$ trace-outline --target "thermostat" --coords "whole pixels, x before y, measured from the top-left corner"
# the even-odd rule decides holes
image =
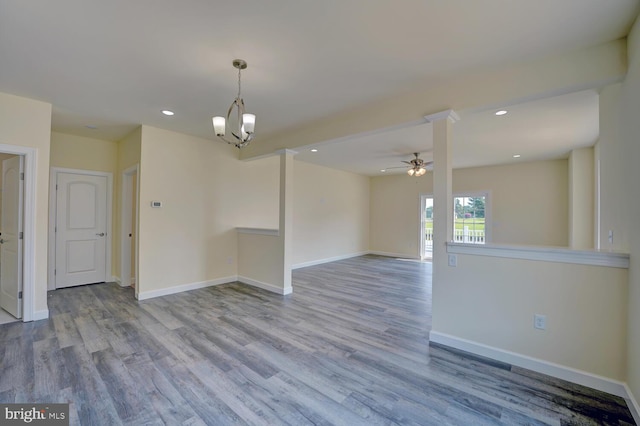
[[[151,201],[151,207],[154,208],[161,208],[162,206],[162,202],[160,201]]]

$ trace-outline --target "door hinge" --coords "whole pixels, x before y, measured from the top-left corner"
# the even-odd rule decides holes
[[[58,274],[57,273],[57,269],[54,269],[54,275]]]
[[[24,172],[21,172],[20,175],[20,180],[24,180]]]
[[[55,189],[58,190],[58,184],[56,184]]]
[[[19,239],[23,239],[24,235],[22,231],[20,231],[19,234]]]
[[[18,298],[21,299],[23,298],[23,293],[21,290],[18,294]]]

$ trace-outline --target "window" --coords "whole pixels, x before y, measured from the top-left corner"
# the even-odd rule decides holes
[[[458,243],[479,244],[485,244],[488,234],[485,223],[488,211],[487,206],[488,194],[478,194],[476,195],[466,194],[462,195],[454,196],[454,227],[453,234],[454,242]]]

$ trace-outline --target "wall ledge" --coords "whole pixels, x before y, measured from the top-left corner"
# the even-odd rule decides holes
[[[249,234],[265,235],[272,236],[279,236],[279,229],[263,228],[236,227],[236,230],[238,233]]]
[[[589,265],[628,269],[629,267],[629,254],[620,252],[608,251],[586,250],[575,250],[567,248],[557,247],[489,244],[485,245],[454,243],[447,243],[447,252],[453,254],[461,254],[507,258],[562,263]]]

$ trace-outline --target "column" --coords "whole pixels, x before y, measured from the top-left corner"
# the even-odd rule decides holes
[[[279,233],[280,245],[283,255],[283,263],[282,267],[283,279],[283,294],[290,294],[292,291],[292,253],[293,211],[293,157],[297,152],[285,149],[277,152],[280,157],[280,175],[279,206]]]
[[[441,271],[447,267],[447,258],[446,243],[452,241],[453,235],[453,224],[454,218],[452,188],[452,124],[460,119],[453,110],[447,110],[442,112],[426,116],[425,119],[432,124],[434,153],[433,158],[434,163],[433,174],[434,218],[433,251],[433,274],[434,296],[435,302],[435,287],[441,280]]]

